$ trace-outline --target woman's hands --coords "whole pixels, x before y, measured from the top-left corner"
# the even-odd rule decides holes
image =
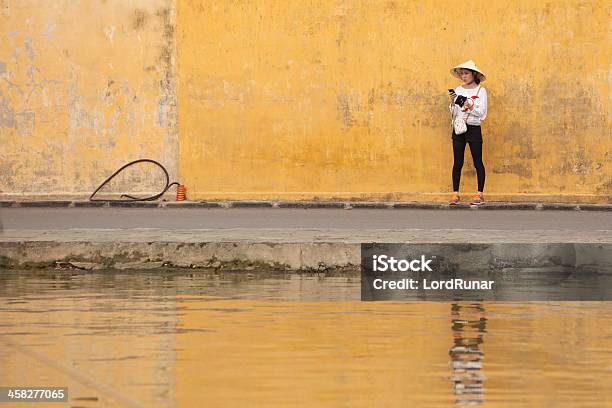
[[[451,93],[449,94],[450,100],[451,105],[454,101],[457,95],[455,94],[457,93],[452,92],[454,93]]]

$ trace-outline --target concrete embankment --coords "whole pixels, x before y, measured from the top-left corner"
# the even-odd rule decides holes
[[[224,270],[342,271],[349,273],[360,271],[360,244],[339,243],[203,242],[195,243],[173,242],[83,242],[30,241],[26,242],[0,242],[0,266],[6,268],[31,268],[72,267],[82,269],[145,269],[166,267],[209,268]],[[446,259],[445,266],[450,270],[467,270],[476,272],[522,268],[575,268],[581,270],[612,274],[612,244],[578,243],[482,243],[478,244],[436,243],[414,243],[413,247],[423,253]]]
[[[156,268],[160,267],[211,268],[222,270],[239,270],[338,271],[354,273],[360,269],[360,244],[373,242],[392,243],[408,243],[423,253],[445,260],[444,264],[448,269],[481,271],[520,268],[565,268],[612,273],[612,212],[550,211],[463,211],[366,209],[350,211],[339,209],[186,209],[38,208],[5,208],[0,212],[3,229],[0,235],[0,266],[6,268],[73,267],[87,269],[112,268]]]

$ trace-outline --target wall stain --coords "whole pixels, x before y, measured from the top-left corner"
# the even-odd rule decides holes
[[[499,174],[507,173],[511,174],[515,174],[521,177],[525,177],[529,178],[532,177],[532,169],[531,162],[522,161],[520,162],[511,162],[512,159],[505,159],[500,163],[498,162],[493,164],[491,171],[494,173]]]
[[[567,158],[555,169],[557,174],[564,176],[577,176],[581,184],[585,184],[588,180],[588,176],[591,171],[593,165],[593,161],[587,157],[584,146],[576,146],[575,148]]]
[[[158,62],[161,66],[163,70],[163,75],[159,82],[160,92],[160,96],[158,100],[158,126],[163,127],[168,126],[173,133],[176,133],[177,124],[176,123],[176,88],[174,66],[174,38],[175,40],[174,22],[172,16],[172,10],[168,8],[158,9],[155,14],[161,24],[163,31],[163,41],[158,58]]]
[[[16,114],[15,117],[16,127],[20,136],[29,136],[33,134],[35,130],[35,120],[36,116],[34,111],[26,110]]]
[[[114,82],[112,79],[108,79],[107,82],[107,86],[105,90],[103,92],[103,98],[104,102],[108,105],[112,104],[113,100],[112,96],[113,94],[113,89],[112,89]]]
[[[336,105],[337,113],[338,118],[341,120],[345,128],[345,130],[355,125],[356,123],[354,112],[359,110],[359,99],[358,94],[349,95],[345,93],[341,93],[337,95],[337,101]]]
[[[551,78],[542,85],[539,105],[531,106],[538,111],[538,118],[546,118],[548,134],[556,140],[569,142],[578,133],[582,133],[586,129],[598,129],[605,128],[606,120],[606,115],[602,107],[606,106],[599,99],[592,83],[576,78],[571,81],[565,81],[559,78]]]
[[[11,128],[16,128],[15,112],[11,104],[9,99],[4,96],[0,88],[0,127]]]
[[[607,196],[608,201],[612,200],[612,176],[605,176],[603,180],[596,186],[596,193]]]
[[[136,9],[133,13],[132,18],[132,28],[135,30],[143,29],[146,24],[148,17],[148,13],[144,10],[140,9]]]

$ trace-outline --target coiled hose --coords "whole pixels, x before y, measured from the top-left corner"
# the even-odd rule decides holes
[[[178,182],[170,183],[169,174],[165,167],[157,161],[150,159],[140,159],[128,163],[119,169],[109,177],[93,192],[89,198],[90,201],[104,201],[121,202],[144,201],[152,201],[157,199],[167,192],[168,189],[174,185],[180,186]],[[106,184],[118,174],[126,168],[134,164],[142,162],[147,162],[152,163],[160,167],[163,171],[165,175],[166,183],[165,188],[159,193],[153,196],[148,197],[140,198],[125,194],[120,195],[122,198],[125,197],[126,199],[116,199],[111,200],[107,199],[94,199],[94,197],[99,190],[103,188]]]

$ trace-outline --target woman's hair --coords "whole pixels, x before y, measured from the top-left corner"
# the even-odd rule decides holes
[[[480,74],[475,71],[470,69],[473,75],[474,81],[476,84],[480,84],[481,80],[480,79]]]

